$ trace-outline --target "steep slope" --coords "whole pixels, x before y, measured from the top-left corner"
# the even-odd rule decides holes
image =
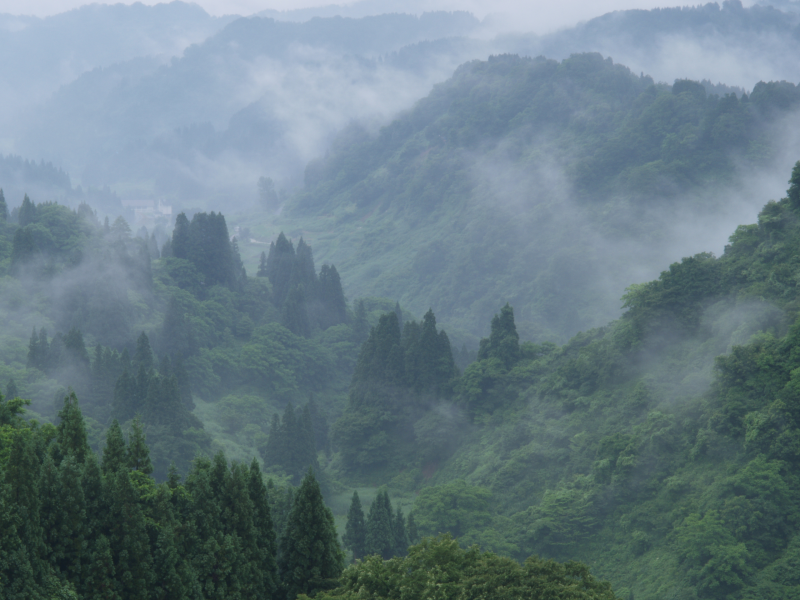
[[[656,274],[661,260],[700,250],[711,240],[722,246],[721,226],[728,230],[754,205],[733,186],[747,186],[766,164],[786,165],[776,127],[800,101],[800,91],[790,83],[758,84],[749,97],[707,95],[701,84],[679,80],[672,86],[658,84],[594,53],[574,56],[562,62],[506,56],[465,64],[448,80],[374,137],[354,128],[336,144],[328,156],[307,166],[304,190],[290,203],[276,224],[289,231],[302,231],[324,259],[337,262],[353,293],[393,297],[418,315],[432,307],[445,325],[480,334],[498,305],[511,301],[526,336],[560,339],[619,315],[617,299],[627,284]]]
[[[454,479],[464,478],[472,494],[491,492],[462,531],[462,544],[474,541],[513,552],[575,557],[587,561],[600,576],[609,578],[622,598],[786,598],[797,594],[798,526],[798,416],[797,409],[798,289],[795,277],[800,239],[800,162],[794,168],[788,198],[766,204],[756,224],[738,227],[720,259],[705,253],[675,263],[655,281],[631,287],[625,297],[626,314],[606,327],[581,334],[562,347],[523,345],[519,360],[507,370],[488,356],[470,366],[463,375],[455,404],[472,416],[473,430],[462,438],[462,446],[432,478],[438,485],[420,494],[414,513],[426,532],[442,525],[435,506],[453,493]],[[502,507],[491,517],[493,504]]]

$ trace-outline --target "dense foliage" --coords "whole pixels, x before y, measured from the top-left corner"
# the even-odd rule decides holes
[[[686,213],[709,221],[730,209],[734,185],[776,160],[781,122],[800,102],[798,87],[788,82],[757,83],[750,94],[709,94],[701,83],[678,79],[672,86],[658,83],[596,54],[576,54],[563,61],[502,55],[461,65],[455,74],[374,136],[354,127],[344,134],[328,155],[307,165],[304,186],[278,220],[282,227],[302,229],[325,239],[333,221],[337,234],[322,248],[326,259],[335,261],[354,292],[370,290],[399,299],[403,306],[419,314],[433,306],[448,327],[479,335],[497,308],[510,300],[527,338],[563,342],[576,332],[603,324],[619,315],[618,292],[645,273],[657,273],[681,231],[673,215]]]

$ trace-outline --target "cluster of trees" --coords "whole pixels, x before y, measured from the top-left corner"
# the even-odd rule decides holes
[[[351,551],[354,562],[369,555],[381,556],[385,561],[394,557],[405,556],[410,544],[415,544],[420,540],[412,512],[406,520],[400,507],[394,513],[387,491],[382,489],[377,495],[370,507],[366,520],[357,491],[353,495],[348,513],[343,540],[344,547]]]
[[[280,469],[291,477],[292,482],[296,485],[308,469],[312,468],[315,472],[319,471],[318,451],[330,453],[330,446],[328,438],[328,425],[324,415],[319,410],[312,398],[300,411],[296,411],[291,403],[287,404],[282,417],[275,413],[272,420],[268,438],[261,451],[265,466]]]
[[[265,486],[258,464],[229,463],[221,452],[212,459],[198,457],[183,482],[173,467],[165,483],[158,484],[149,476],[153,468],[141,424],[135,419],[127,442],[116,420],[108,430],[101,459],[88,446],[85,426],[75,395],[66,398],[57,425],[40,426],[23,418],[24,401],[0,399],[0,526],[0,597],[5,599],[83,598],[87,600],[169,598],[179,600],[225,597],[294,599],[297,595],[334,587],[344,564],[330,510],[325,506],[313,473],[309,472],[292,496],[290,509],[285,511],[285,495],[270,484]],[[271,504],[285,514],[278,531],[272,517]]]
[[[429,309],[421,323],[406,321],[401,332],[397,311],[382,315],[362,346],[351,383],[347,409],[344,415],[334,424],[334,436],[338,447],[348,468],[360,470],[386,466],[397,459],[414,441],[414,423],[434,401],[451,397],[454,379],[458,375],[447,334],[437,329],[434,313]]]
[[[223,213],[210,213],[201,212],[194,214],[190,223],[184,212],[177,216],[171,240],[167,241],[161,252],[162,256],[187,263],[177,263],[171,268],[189,271],[183,276],[190,278],[193,289],[199,291],[219,285],[235,290],[240,289],[246,279],[246,274],[242,264],[235,238],[231,240]]]
[[[257,277],[267,277],[272,286],[274,304],[281,312],[283,324],[295,334],[309,337],[315,328],[324,329],[345,322],[347,318],[347,309],[339,275],[334,265],[323,265],[318,275],[315,267],[312,250],[301,237],[295,250],[292,242],[281,232],[276,241],[271,243],[268,255],[262,251]]]

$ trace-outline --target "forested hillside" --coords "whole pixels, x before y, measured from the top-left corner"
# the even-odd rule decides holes
[[[306,167],[306,185],[272,227],[304,232],[325,259],[336,262],[355,294],[373,293],[395,298],[419,315],[431,306],[448,326],[481,334],[496,308],[510,300],[527,338],[558,340],[616,317],[623,287],[657,273],[665,256],[680,257],[687,247],[702,250],[697,238],[725,240],[720,227],[733,228],[739,215],[755,205],[739,191],[781,155],[781,139],[776,130],[800,103],[800,90],[791,82],[759,83],[748,97],[708,95],[701,84],[681,79],[671,86],[656,83],[596,54],[582,54],[561,62],[504,55],[465,64],[448,80],[374,137],[356,128],[343,136],[330,154]]]

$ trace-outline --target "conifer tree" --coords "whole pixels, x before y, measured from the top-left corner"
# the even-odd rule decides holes
[[[136,349],[132,361],[133,369],[137,370],[143,367],[147,373],[154,367],[154,359],[148,336],[143,331],[137,340]]]
[[[103,449],[102,462],[102,470],[104,474],[114,473],[123,467],[127,466],[128,458],[128,451],[119,422],[114,419],[106,434],[106,442]]]
[[[366,523],[365,550],[366,555],[379,555],[386,561],[394,556],[396,542],[393,527],[394,518],[388,493],[384,490],[378,493],[370,508]]]
[[[81,465],[90,452],[84,420],[78,404],[78,399],[73,391],[64,398],[63,406],[58,415],[60,422],[57,428],[57,441],[61,451],[66,455],[74,456]]]
[[[180,576],[179,571],[181,561],[176,546],[173,528],[171,523],[164,523],[160,528],[153,555],[154,573],[154,579],[152,589],[152,598],[159,600],[189,600],[189,590]]]
[[[23,228],[29,224],[34,223],[36,219],[37,213],[35,204],[30,199],[26,193],[19,210],[18,217],[18,221],[20,228]]]
[[[355,305],[353,328],[353,341],[358,344],[361,344],[367,340],[370,332],[369,324],[367,318],[366,308],[363,299],[359,299]]]
[[[409,512],[407,520],[407,534],[410,545],[416,545],[420,540],[417,525],[414,517],[413,512]]]
[[[492,320],[490,337],[481,340],[478,355],[479,360],[494,358],[498,359],[506,369],[510,369],[519,359],[519,339],[514,320],[513,310],[508,303],[501,310],[500,314],[496,314]]]
[[[275,530],[271,514],[268,495],[257,460],[254,457],[249,468],[248,489],[253,508],[253,525],[257,551],[256,558],[256,570],[258,577],[254,588],[255,597],[262,598],[272,598],[279,586],[276,557],[277,548]]]
[[[122,600],[117,590],[114,564],[109,539],[101,533],[91,548],[91,558],[87,571],[87,575],[82,588],[82,597],[86,600]]]
[[[357,491],[354,491],[346,522],[345,532],[342,539],[344,547],[352,551],[354,561],[361,558],[365,555],[366,531],[366,526],[361,503]]]
[[[88,541],[95,540],[104,528],[106,520],[107,505],[103,496],[102,481],[102,475],[96,454],[92,451],[86,458],[81,475],[81,485],[83,492],[87,518],[86,525],[86,535]]]
[[[320,488],[310,468],[296,493],[293,506],[280,542],[279,570],[287,600],[293,600],[299,594],[313,595],[318,591],[335,587],[344,567],[344,556],[337,539],[333,515],[324,503]]]
[[[127,466],[132,470],[140,471],[146,475],[152,473],[153,469],[149,454],[149,449],[146,443],[146,438],[140,419],[137,417],[133,420],[127,454]]]
[[[51,561],[66,578],[76,586],[80,584],[84,564],[89,558],[85,553],[85,546],[87,538],[87,518],[85,497],[81,481],[82,468],[74,454],[68,454],[58,469],[58,489],[55,495],[57,506],[53,529],[48,532],[52,534],[51,551]]]
[[[789,182],[790,186],[787,191],[787,196],[791,205],[795,208],[800,208],[800,161],[797,161],[793,168]]]
[[[271,243],[269,253],[267,257],[266,265],[267,275],[272,286],[274,303],[278,307],[282,307],[290,290],[290,283],[295,260],[295,251],[291,242],[281,232],[275,242]]]
[[[7,400],[12,400],[19,396],[19,392],[13,378],[10,378],[7,384],[6,389],[6,396]]]
[[[176,218],[175,226],[173,230],[171,245],[171,252],[174,257],[187,260],[190,259],[191,250],[190,229],[190,225],[185,213],[180,213]]]
[[[409,539],[406,531],[405,518],[400,507],[398,505],[393,524],[394,542],[394,556],[405,556],[407,553],[409,545]]]
[[[109,476],[107,481],[109,502],[108,537],[116,575],[117,589],[124,600],[148,600],[151,584],[154,577],[153,562],[147,530],[146,520],[138,494],[130,479],[130,470],[122,469]]]
[[[321,308],[320,326],[324,329],[347,321],[347,309],[339,275],[334,265],[323,265],[318,278],[318,296]]]
[[[308,338],[311,334],[311,327],[307,310],[305,290],[304,285],[297,285],[291,289],[286,298],[282,312],[282,324],[296,335]]]
[[[9,214],[8,208],[2,188],[0,188],[0,221],[7,222]]]
[[[258,269],[256,275],[258,277],[268,277],[267,264],[267,258],[266,253],[262,251],[260,257]]]

